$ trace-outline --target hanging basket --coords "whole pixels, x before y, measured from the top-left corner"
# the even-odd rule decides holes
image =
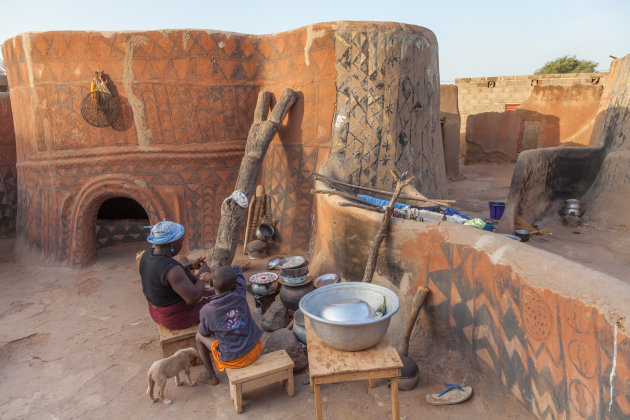
[[[82,101],[80,107],[82,116],[86,122],[95,127],[106,127],[115,123],[121,117],[121,108],[118,100],[108,93],[100,91],[94,91],[87,94]]]

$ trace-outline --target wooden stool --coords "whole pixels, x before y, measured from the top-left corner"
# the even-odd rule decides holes
[[[263,387],[276,382],[282,382],[289,396],[294,396],[294,387],[293,370],[294,364],[292,360],[285,350],[279,350],[274,352],[262,355],[252,364],[242,368],[234,369],[226,368],[226,372],[229,379],[230,393],[231,400],[234,402],[237,413],[243,412],[242,403],[242,393]]]
[[[171,330],[159,324],[157,324],[162,355],[164,358],[173,355],[177,350],[190,347],[196,348],[196,341],[195,337],[197,332],[198,326],[196,325],[190,327],[182,330]]]

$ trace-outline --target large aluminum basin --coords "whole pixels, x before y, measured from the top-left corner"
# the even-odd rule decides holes
[[[387,331],[391,318],[399,309],[400,302],[396,293],[380,285],[360,282],[344,282],[321,287],[305,295],[300,301],[299,306],[303,313],[309,318],[313,329],[321,341],[334,348],[345,351],[358,351],[367,349],[379,343]],[[366,301],[375,311],[381,304],[385,296],[386,306],[386,314],[379,318],[372,318],[357,322],[335,322],[320,317],[322,309],[326,304],[340,300],[357,298]]]

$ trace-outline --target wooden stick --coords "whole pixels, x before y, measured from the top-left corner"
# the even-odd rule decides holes
[[[375,206],[370,206],[356,203],[342,202],[337,203],[342,207],[354,207],[362,209],[364,209],[381,213],[382,213],[386,212],[381,207]]]
[[[413,299],[411,312],[409,318],[405,332],[401,343],[400,352],[401,355],[406,357],[408,356],[408,352],[410,336],[416,321],[419,312],[429,292],[428,288],[420,286],[416,292]]]
[[[252,199],[249,206],[247,220],[246,224],[246,228],[243,247],[243,254],[247,256],[247,253],[246,246],[249,240],[250,228],[252,214],[255,203],[256,197],[255,199],[255,195],[253,195]]]
[[[334,184],[341,185],[352,188],[376,193],[383,194],[389,196],[393,193],[392,192],[370,188],[352,184],[347,183],[333,179],[317,173],[314,173],[313,175],[315,179],[324,181],[330,184],[332,183]],[[440,205],[446,207],[451,207],[451,204],[456,203],[456,200],[445,200],[433,199],[414,197],[402,194],[401,193],[400,199],[411,201],[417,201],[431,203]]]
[[[414,177],[404,179],[407,173],[406,171],[400,177],[396,172],[392,171],[391,172],[396,181],[396,187],[389,205],[385,208],[385,213],[376,237],[371,246],[363,279],[362,281],[370,283],[374,273],[379,250],[381,244],[384,238],[388,228],[391,215],[393,211],[394,205],[404,187],[413,181]]]
[[[375,206],[374,204],[369,202],[370,201],[363,200],[359,198],[352,194],[341,191],[335,190],[317,190],[313,189],[312,191],[311,189],[311,194],[320,194],[337,195],[348,199],[353,200],[366,205],[371,206]]]

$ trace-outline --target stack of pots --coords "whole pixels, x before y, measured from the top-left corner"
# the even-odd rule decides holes
[[[292,257],[285,260],[287,261],[280,266],[281,270],[281,280],[282,286],[280,292],[280,299],[284,306],[291,310],[295,311],[299,309],[299,303],[301,298],[315,288],[310,277],[308,275],[308,260],[300,257]]]

